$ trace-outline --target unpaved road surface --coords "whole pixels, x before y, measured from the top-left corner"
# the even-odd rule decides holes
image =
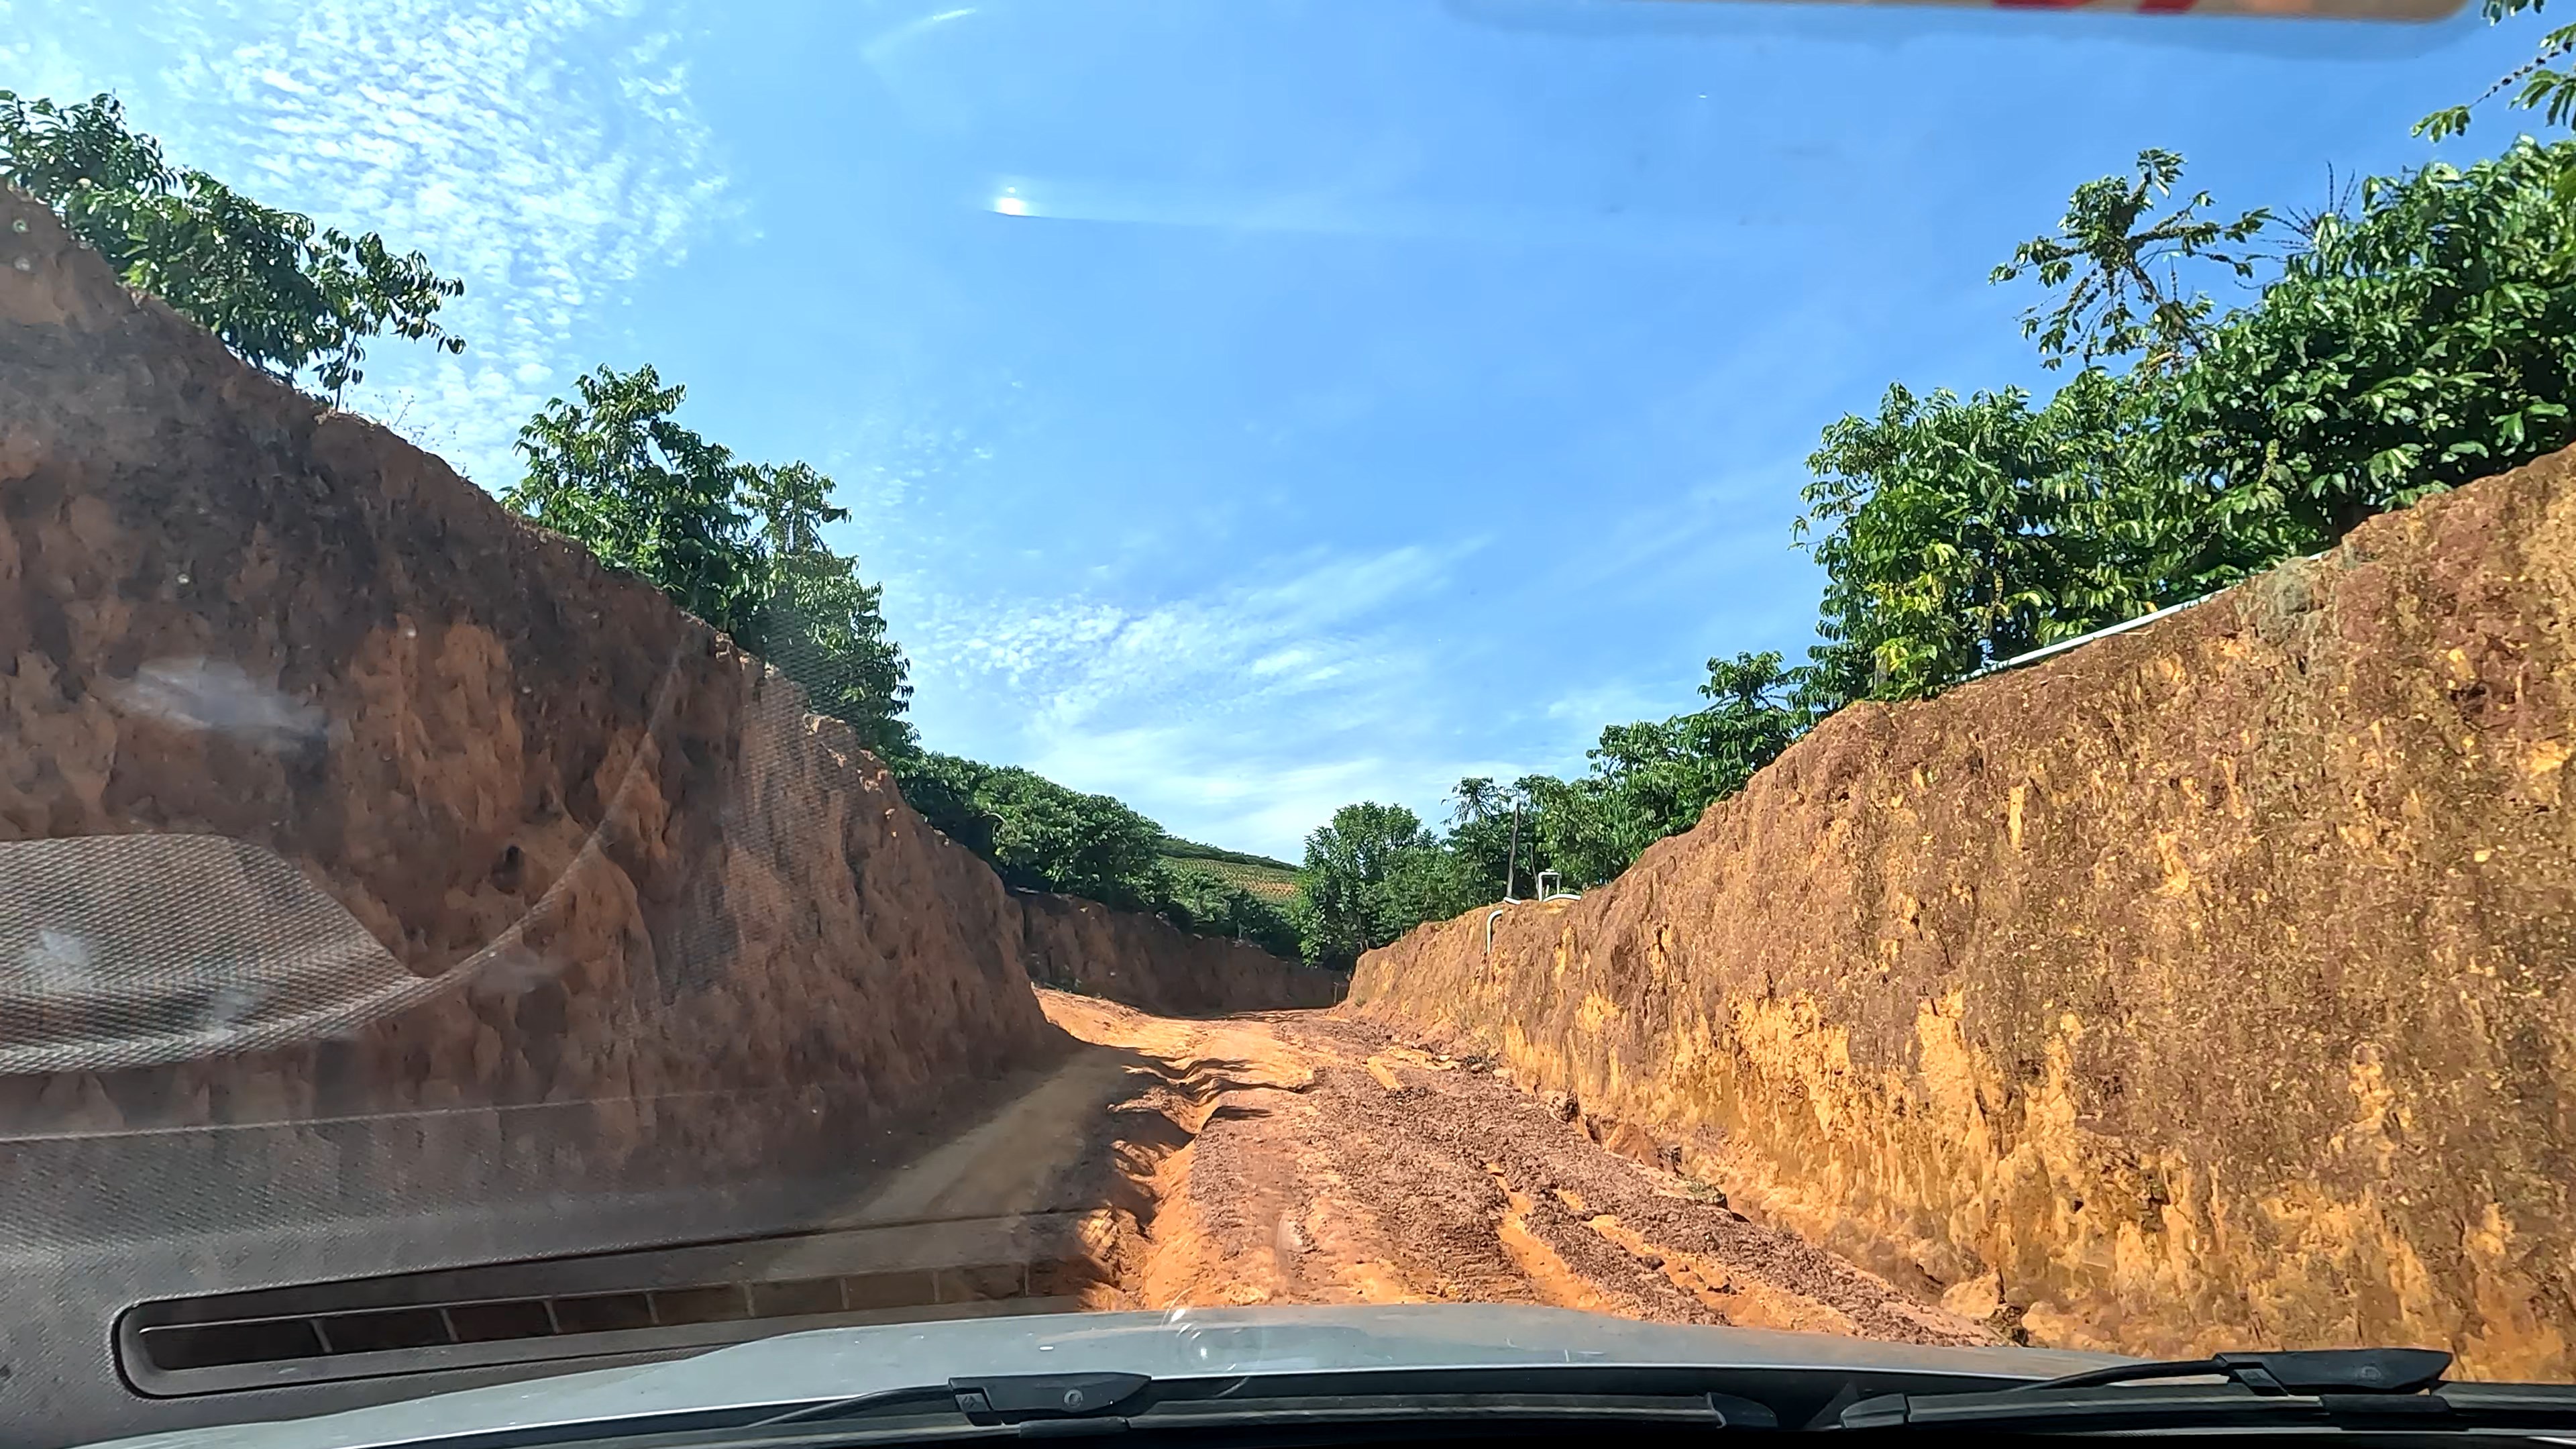
[[[1188,1021],[1155,1017],[1089,997],[1040,991],[1049,1018],[1091,1046],[951,1155],[1032,1185],[1034,1159],[996,1151],[1016,1142],[1047,1160],[1039,1195],[1055,1210],[1087,1209],[1101,1278],[1083,1294],[1088,1306],[1161,1309],[1179,1306],[1470,1301],[1548,1304],[1671,1322],[1821,1331],[1936,1344],[1995,1342],[1987,1327],[1906,1297],[1848,1262],[1731,1212],[1716,1189],[1611,1152],[1485,1065],[1403,1044],[1377,1026],[1304,1011]]]

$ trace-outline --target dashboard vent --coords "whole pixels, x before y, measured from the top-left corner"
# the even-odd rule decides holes
[[[121,1315],[114,1330],[120,1367],[138,1393],[159,1397],[592,1358],[661,1356],[811,1328],[891,1321],[1070,1310],[1100,1275],[1082,1250],[1074,1214],[876,1228],[478,1266],[356,1280],[276,1287],[139,1304]]]

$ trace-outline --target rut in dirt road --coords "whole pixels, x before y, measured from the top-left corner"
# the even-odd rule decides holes
[[[1882,1279],[1729,1209],[1718,1189],[1608,1151],[1549,1103],[1519,1090],[1486,1063],[1454,1060],[1397,1042],[1383,1028],[1317,1013],[1274,1013],[1195,1022],[1154,1017],[1092,998],[1041,992],[1048,1016],[1073,1035],[1151,1066],[1131,1069],[1138,1090],[1110,1107],[1110,1135],[1088,1165],[1085,1188],[1114,1209],[1097,1307],[1465,1301],[1552,1304],[1656,1321],[1821,1331],[1931,1344],[1996,1342],[1989,1327],[1904,1297]]]

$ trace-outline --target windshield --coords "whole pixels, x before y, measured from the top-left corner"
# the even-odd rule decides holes
[[[1817,1332],[1884,1346],[2137,1354],[2373,1345],[2445,1349],[2468,1378],[2576,1378],[2576,1221],[2568,1207],[2576,558],[2576,157],[2564,39],[2528,8],[1788,5],[1676,0],[1168,4],[8,3],[0,20],[0,1222],[0,1408],[43,1443],[326,1410],[847,1327],[1085,1312],[1446,1304],[1564,1307],[1665,1325]]]

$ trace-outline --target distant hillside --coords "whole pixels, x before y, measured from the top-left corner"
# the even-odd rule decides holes
[[[1275,859],[1166,836],[1159,842],[1158,853],[1171,867],[1219,880],[1260,898],[1280,902],[1294,897],[1298,891],[1297,867]]]
[[[1165,835],[1158,842],[1158,851],[1167,858],[1220,862],[1265,868],[1275,872],[1294,874],[1298,867],[1294,864],[1269,857],[1222,848]]]

